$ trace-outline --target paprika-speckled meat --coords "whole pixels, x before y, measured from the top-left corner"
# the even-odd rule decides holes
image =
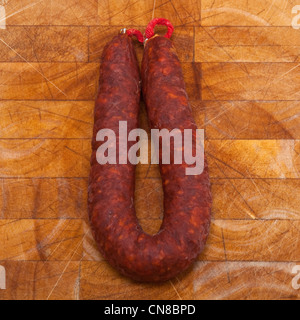
[[[202,250],[209,232],[211,201],[210,185],[206,160],[204,171],[201,175],[187,176],[185,170],[188,164],[160,164],[164,195],[164,219],[160,231],[155,235],[149,235],[143,232],[136,217],[134,205],[135,175],[135,166],[131,164],[101,165],[96,162],[96,149],[104,142],[96,142],[96,134],[100,129],[109,128],[118,133],[120,121],[127,121],[128,131],[138,127],[138,116],[140,93],[140,79],[137,62],[131,40],[127,35],[118,35],[104,50],[102,61],[99,91],[95,107],[95,120],[92,146],[93,150],[89,186],[89,215],[94,237],[101,252],[108,262],[125,275],[135,280],[146,282],[155,282],[168,280],[188,268]],[[180,64],[171,41],[166,38],[158,36],[147,41],[142,64],[142,74],[143,94],[146,105],[151,128],[171,130],[175,128],[196,130],[186,92]],[[135,143],[127,143],[129,148]]]

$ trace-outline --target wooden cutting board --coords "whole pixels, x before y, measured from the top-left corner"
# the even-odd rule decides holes
[[[300,57],[300,31],[290,25],[298,19],[292,10],[298,1],[266,0],[169,0],[144,0],[140,1],[124,0],[99,1],[59,0],[9,0],[1,2],[0,37],[0,264],[6,270],[6,281],[1,280],[0,299],[300,299],[300,291],[295,286],[295,266],[300,265]],[[122,277],[107,264],[98,252],[91,236],[87,218],[87,189],[94,102],[99,74],[99,61],[103,47],[122,27],[136,26],[143,31],[153,16],[169,18],[175,26],[174,41],[182,64],[188,93],[198,127],[206,129],[206,151],[209,159],[213,196],[213,218],[209,240],[205,250],[192,270],[165,284],[139,284]],[[163,197],[158,167],[144,165],[137,168],[136,207],[141,224],[146,232],[155,233],[161,225]],[[144,108],[141,104],[141,128],[147,128]],[[142,47],[136,43],[137,56],[142,57]]]

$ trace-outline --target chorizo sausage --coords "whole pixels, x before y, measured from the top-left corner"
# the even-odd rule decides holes
[[[146,234],[140,226],[136,216],[133,202],[135,186],[135,166],[131,164],[97,164],[96,152],[101,143],[96,141],[97,132],[103,128],[111,128],[118,134],[119,121],[127,121],[128,131],[138,127],[138,120],[140,92],[140,78],[133,46],[128,35],[119,35],[107,46],[103,53],[98,97],[95,106],[94,132],[92,146],[91,170],[89,184],[89,217],[94,237],[101,253],[119,272],[135,280],[145,282],[154,282],[165,281],[172,278],[189,267],[203,248],[209,231],[211,198],[207,164],[205,159],[204,173],[197,176],[185,176],[186,164],[160,164],[164,195],[164,218],[160,231],[155,235]],[[165,37],[157,36],[147,41],[142,64],[142,72],[143,94],[146,105],[151,128],[182,129],[196,129],[185,90],[181,67],[171,41]],[[128,151],[132,145],[129,141]],[[119,139],[117,135],[117,151]]]

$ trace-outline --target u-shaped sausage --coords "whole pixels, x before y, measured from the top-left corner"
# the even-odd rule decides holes
[[[94,237],[101,252],[108,262],[125,275],[135,280],[146,282],[155,282],[168,280],[188,268],[202,250],[209,232],[211,201],[210,185],[206,161],[202,175],[186,176],[185,170],[188,165],[160,164],[164,195],[164,217],[161,229],[155,236],[144,233],[137,220],[133,201],[135,186],[135,166],[131,164],[101,165],[97,163],[96,152],[101,143],[96,141],[96,134],[100,129],[109,128],[118,133],[119,121],[127,121],[128,131],[138,127],[138,115],[140,95],[140,78],[132,41],[127,35],[119,35],[107,46],[103,53],[99,91],[95,107],[94,135],[92,145],[93,150],[89,186],[89,215]],[[180,64],[171,41],[163,37],[158,36],[147,41],[142,64],[143,97],[146,103],[149,121],[152,129],[196,129],[188,101]],[[129,149],[133,143],[127,143]]]

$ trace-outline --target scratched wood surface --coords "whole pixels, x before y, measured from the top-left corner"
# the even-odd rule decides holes
[[[83,0],[35,0],[9,0],[0,2],[5,8],[5,16],[0,17],[0,263],[6,270],[6,290],[0,290],[0,299],[300,299],[300,291],[292,287],[293,267],[300,264],[300,67],[300,30],[292,29],[293,9],[298,1],[266,0],[140,0]],[[192,268],[172,281],[157,285],[135,283],[121,276],[107,264],[97,250],[91,235],[87,217],[87,190],[94,101],[98,82],[100,58],[103,47],[121,27],[138,26],[143,31],[153,16],[169,18],[176,27],[173,39],[181,61],[193,112],[199,128],[204,128],[206,133],[206,147],[212,180],[213,206],[211,231],[206,248]],[[146,232],[157,233],[163,216],[163,197],[158,167],[141,165],[137,167],[136,208],[142,226]],[[141,103],[141,127],[148,130],[144,107]],[[134,43],[140,61],[143,53],[142,47]]]

